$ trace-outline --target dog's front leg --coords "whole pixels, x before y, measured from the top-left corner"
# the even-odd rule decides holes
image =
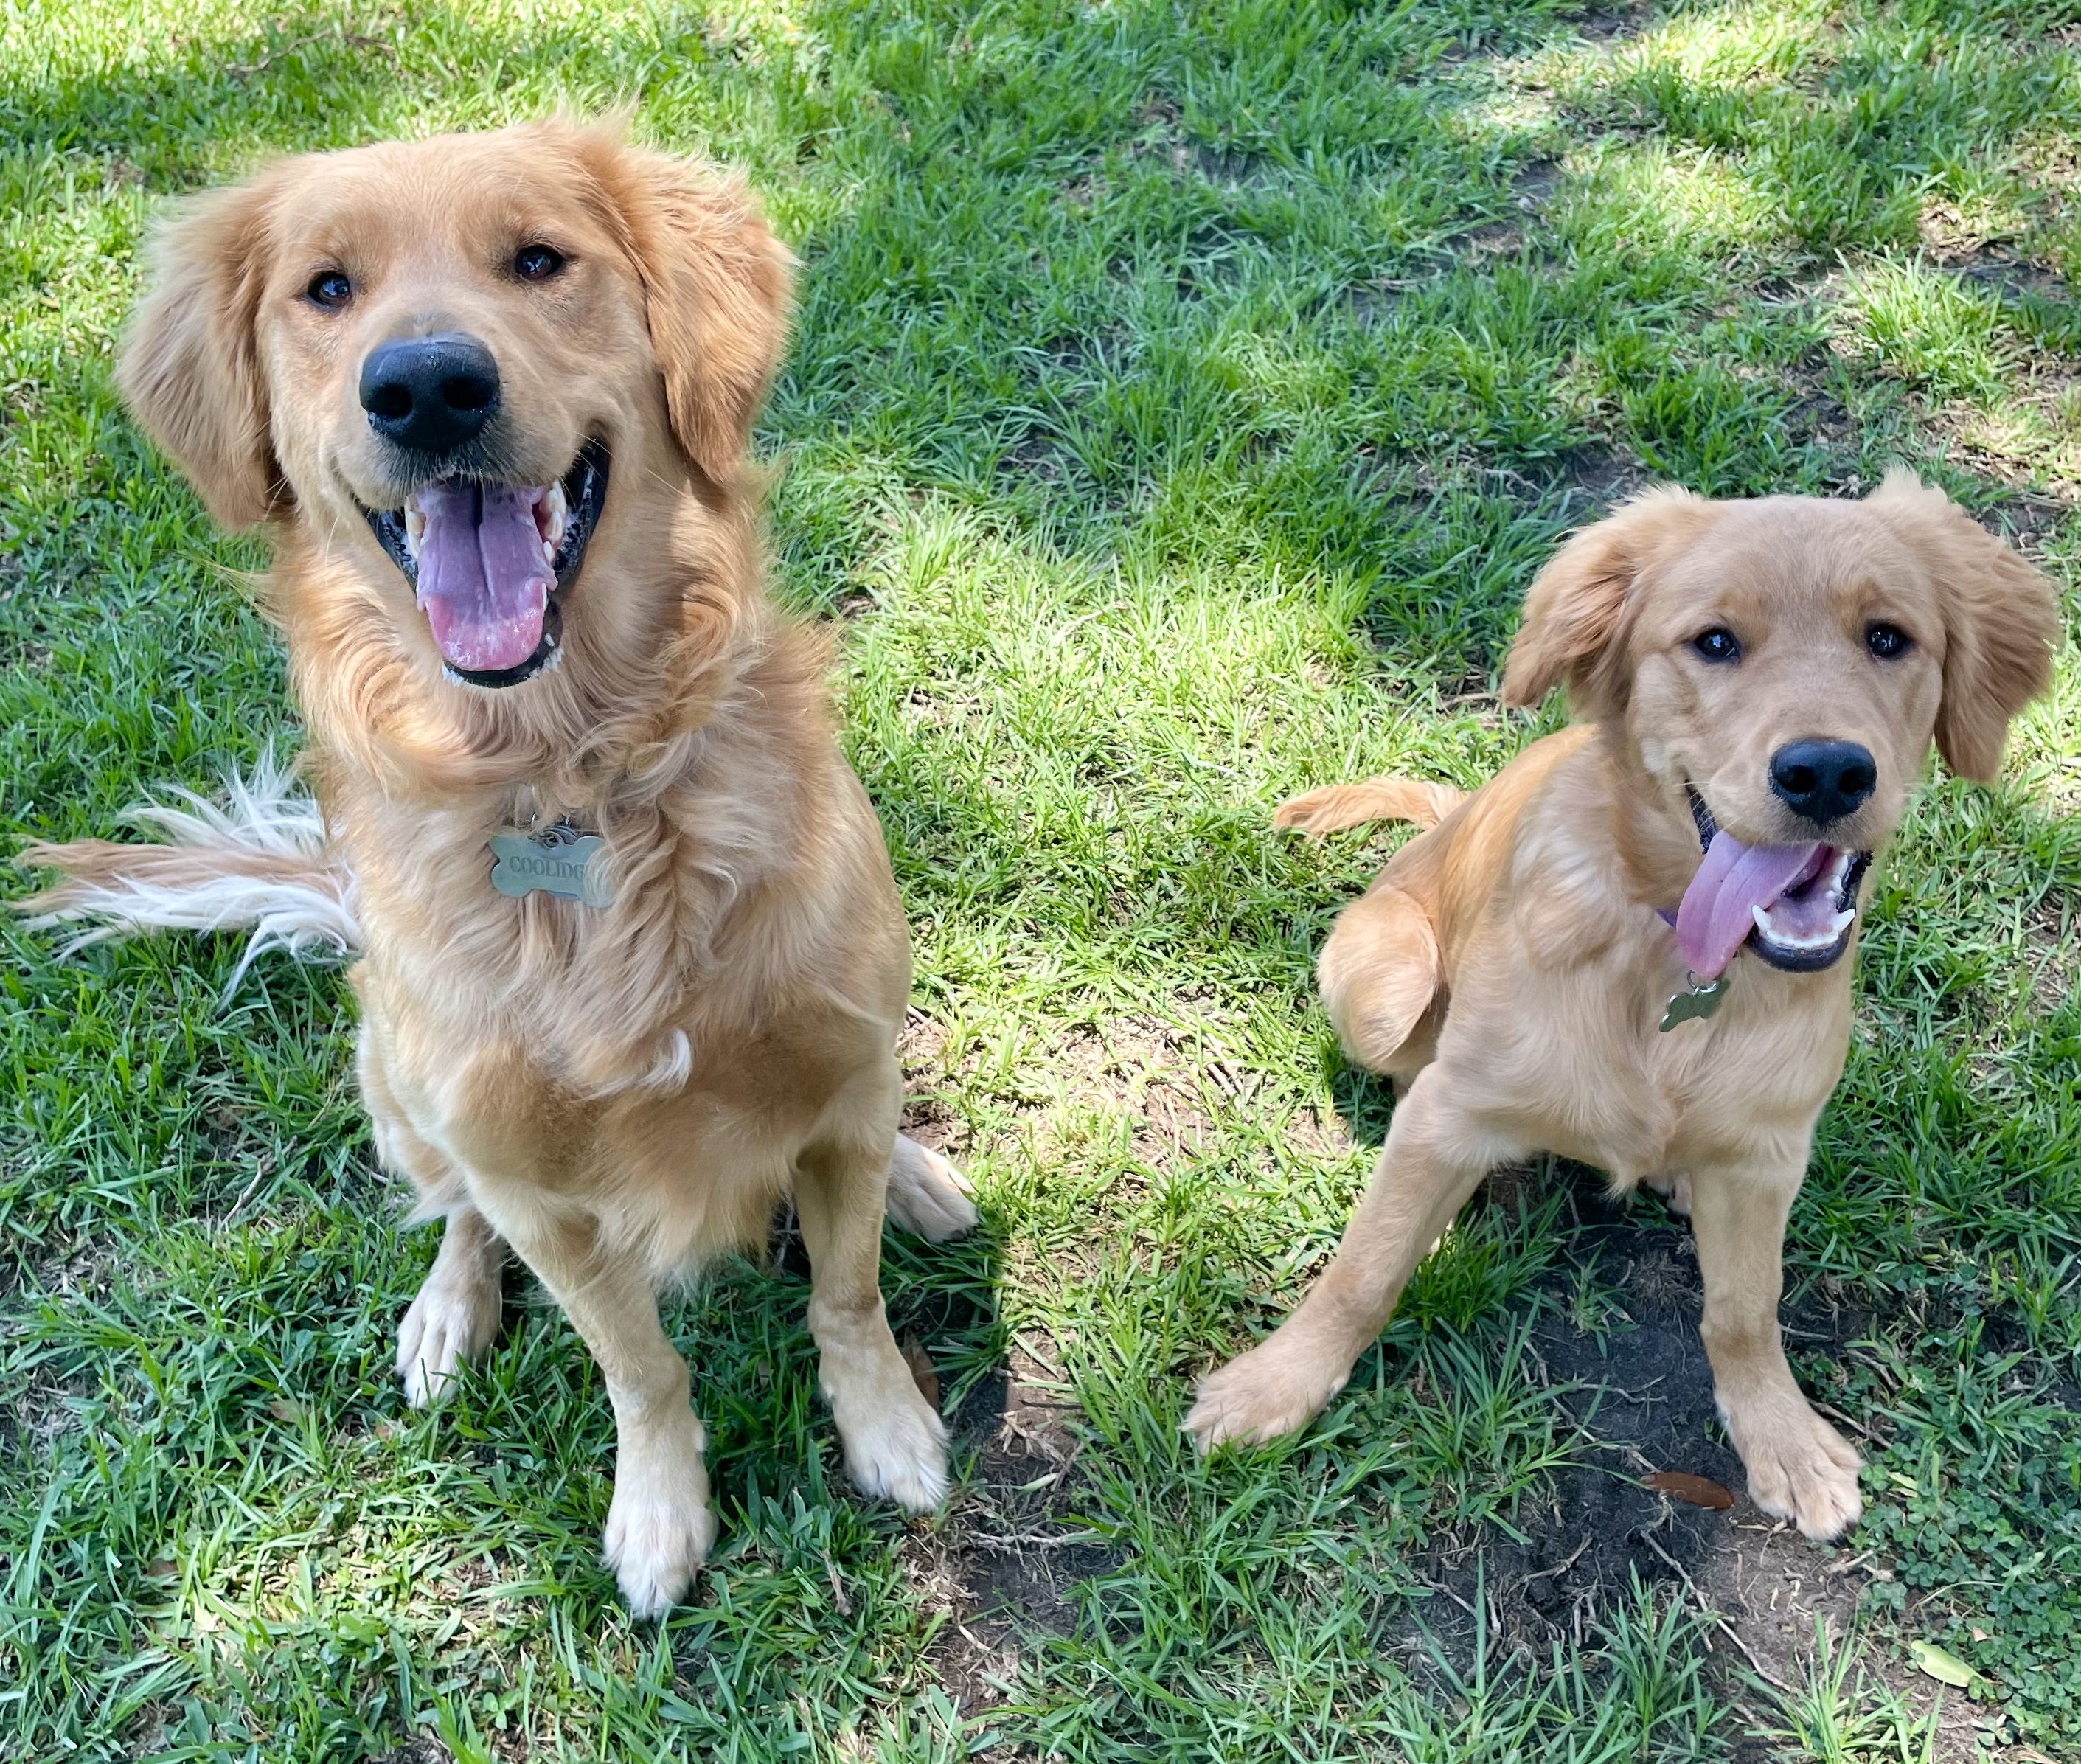
[[[889,1160],[887,1148],[840,1140],[811,1147],[799,1159],[795,1190],[797,1213],[813,1269],[809,1323],[819,1350],[822,1387],[832,1408],[851,1480],[868,1496],[888,1496],[914,1514],[936,1508],[947,1491],[946,1434],[940,1417],[925,1400],[890,1331],[877,1281]],[[893,1101],[886,1112],[893,1132]]]
[[[704,1462],[704,1433],[691,1406],[688,1369],[662,1329],[650,1271],[638,1257],[608,1248],[588,1223],[516,1209],[496,1219],[505,1236],[559,1303],[602,1370],[617,1424],[617,1460],[613,1494],[603,1539],[605,1557],[633,1613],[641,1618],[660,1618],[685,1593],[715,1537]]]
[[[1834,1539],[1856,1522],[1861,1512],[1858,1454],[1809,1406],[1794,1380],[1783,1350],[1778,1319],[1784,1227],[1804,1172],[1803,1147],[1799,1161],[1776,1167],[1746,1164],[1693,1168],[1690,1186],[1692,1217],[1705,1292],[1701,1332],[1714,1376],[1717,1404],[1747,1473],[1751,1497],[1765,1514],[1793,1521],[1802,1533],[1816,1539]]]
[[[1383,1328],[1410,1275],[1505,1149],[1483,1144],[1444,1098],[1449,1080],[1433,1065],[1419,1073],[1397,1110],[1376,1172],[1332,1261],[1293,1315],[1271,1337],[1208,1378],[1183,1425],[1204,1450],[1226,1442],[1263,1443],[1302,1427],[1343,1388],[1357,1358]]]

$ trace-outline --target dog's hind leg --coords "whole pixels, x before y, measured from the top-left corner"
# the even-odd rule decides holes
[[[887,1214],[889,1219],[904,1229],[937,1244],[973,1230],[978,1219],[969,1181],[956,1166],[939,1153],[901,1133],[897,1135],[887,1177]]]
[[[819,1349],[822,1387],[830,1404],[852,1481],[869,1496],[888,1496],[912,1513],[928,1512],[940,1503],[946,1491],[946,1435],[940,1417],[924,1398],[891,1333],[879,1286],[879,1266],[888,1164],[881,1150],[895,1115],[898,1078],[892,1063],[872,1081],[879,1094],[864,1096],[850,1109],[841,1105],[830,1131],[799,1156],[795,1185],[795,1207],[813,1269],[809,1322]]]
[[[469,1199],[461,1173],[413,1129],[390,1090],[374,1027],[365,1023],[358,1049],[358,1071],[380,1164],[410,1178],[418,1192],[417,1217],[442,1216],[445,1224],[437,1256],[400,1325],[396,1364],[410,1405],[419,1408],[438,1399],[460,1364],[479,1357],[496,1337],[501,1319],[501,1280],[507,1246]]]
[[[399,1327],[397,1365],[409,1404],[418,1408],[438,1400],[460,1365],[481,1355],[496,1337],[500,1321],[502,1271],[507,1252],[504,1243],[475,1207],[463,1202],[447,1214],[439,1251]]]
[[[1320,991],[1344,1050],[1354,1061],[1370,1070],[1406,1080],[1429,1063],[1435,1055],[1437,1015],[1431,1008],[1441,995],[1445,975],[1432,920],[1419,901],[1398,887],[1381,883],[1341,913],[1318,960]]]

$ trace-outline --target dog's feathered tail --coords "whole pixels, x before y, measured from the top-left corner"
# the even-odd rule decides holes
[[[1318,835],[1375,821],[1405,819],[1427,829],[1437,824],[1466,798],[1467,793],[1451,785],[1390,776],[1383,776],[1355,784],[1320,787],[1283,802],[1274,814],[1274,826]]]
[[[231,984],[260,954],[280,948],[300,957],[354,954],[362,946],[352,874],[327,840],[318,805],[295,786],[293,766],[280,766],[269,754],[250,777],[232,775],[224,808],[183,789],[171,792],[177,802],[148,803],[132,811],[131,819],[164,836],[166,844],[139,844],[90,840],[60,844],[32,841],[18,856],[23,866],[59,870],[62,879],[14,906],[35,927],[84,924],[66,949],[160,928],[252,933]]]

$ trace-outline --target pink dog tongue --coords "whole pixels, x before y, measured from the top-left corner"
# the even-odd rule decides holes
[[[1717,831],[1679,907],[1675,928],[1677,940],[1692,972],[1701,983],[1717,979],[1754,928],[1753,907],[1769,907],[1812,866],[1818,844],[1746,847],[1723,829]]]
[[[419,492],[418,506],[426,518],[418,558],[418,596],[442,655],[455,667],[471,671],[497,671],[519,667],[540,645],[549,594],[555,583],[533,512],[540,490],[446,482]]]

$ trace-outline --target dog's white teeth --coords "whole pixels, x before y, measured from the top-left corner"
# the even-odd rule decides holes
[[[544,562],[553,567],[557,549],[553,544],[545,539],[542,544],[542,550]]]
[[[550,486],[542,496],[538,506],[538,520],[546,545],[553,548],[561,541],[567,525],[568,511],[567,499],[560,481]]]
[[[1856,916],[1853,909],[1834,914],[1832,924],[1827,931],[1805,937],[1790,936],[1774,926],[1764,907],[1751,904],[1751,916],[1757,930],[1772,945],[1782,949],[1800,950],[1815,949],[1832,946]]]
[[[1832,930],[1834,935],[1838,936],[1854,920],[1856,915],[1855,909],[1846,909],[1838,912],[1834,917]]]
[[[408,499],[404,510],[404,541],[406,551],[414,561],[418,559],[427,522],[425,514],[413,500]]]

